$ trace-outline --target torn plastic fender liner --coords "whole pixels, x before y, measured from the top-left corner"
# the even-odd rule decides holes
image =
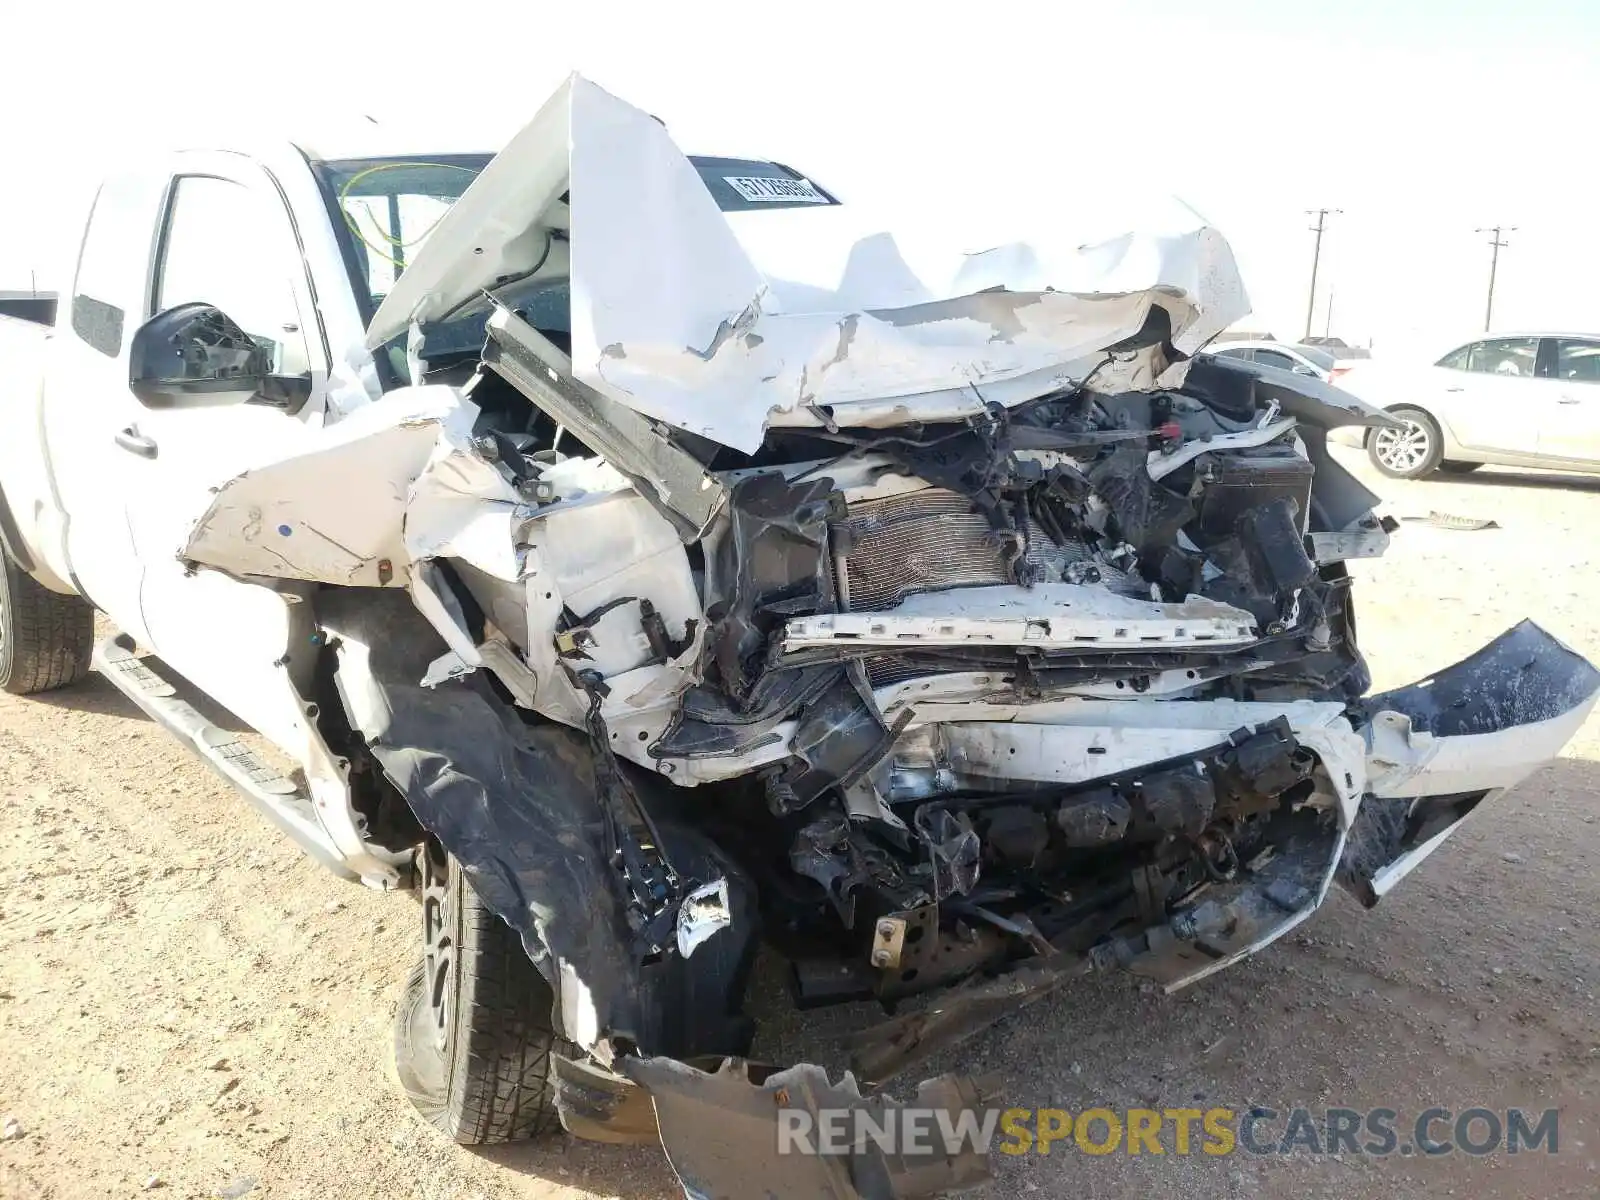
[[[566,1038],[608,1061],[617,1038],[659,1055],[747,1053],[754,1026],[739,1011],[760,928],[753,887],[735,864],[702,834],[662,821],[663,847],[689,885],[726,882],[727,901],[718,893],[714,929],[702,929],[690,958],[674,955],[646,964],[635,959],[617,880],[601,841],[603,824],[590,740],[578,730],[547,723],[526,724],[478,678],[427,688],[418,681],[445,646],[403,592],[340,589],[318,597],[318,616],[339,658],[336,682],[352,723],[423,826],[459,861],[482,901],[520,934],[524,947],[555,989]]]
[[[649,1042],[636,967],[626,950],[632,940],[612,895],[610,875],[592,833],[593,764],[586,738],[564,727],[536,726],[517,736],[503,726],[489,700],[472,688],[460,684],[436,689],[391,685],[385,689],[392,716],[372,750],[419,818],[463,864],[474,887],[487,904],[517,929],[534,961],[553,958],[556,989],[566,1036],[591,1049],[603,1038],[619,1036]]]
[[[555,988],[567,1038],[590,1049],[605,1035],[648,1041],[639,972],[626,951],[631,939],[595,834],[598,819],[592,752],[583,734],[550,724],[523,728],[511,712],[463,682],[425,689],[419,680],[444,645],[402,592],[338,591],[319,598],[319,617],[339,657],[336,680],[350,720],[421,822],[456,857],[482,900],[521,935],[525,949]]]
[[[1524,621],[1464,660],[1417,683],[1364,699],[1370,792],[1351,827],[1340,879],[1367,907],[1374,904],[1442,844],[1485,799],[1516,784],[1555,756],[1580,728],[1600,698],[1600,670],[1531,621]]]
[[[990,1178],[986,1147],[979,1136],[992,1103],[988,1081],[950,1074],[920,1083],[912,1108],[932,1112],[903,1131],[899,1103],[880,1094],[864,1098],[849,1073],[836,1086],[818,1065],[800,1064],[753,1082],[744,1063],[731,1059],[713,1074],[663,1058],[634,1058],[621,1064],[627,1075],[652,1095],[663,1147],[688,1196],[696,1200],[917,1200],[977,1186]],[[871,1136],[882,1129],[898,1150],[884,1150]]]

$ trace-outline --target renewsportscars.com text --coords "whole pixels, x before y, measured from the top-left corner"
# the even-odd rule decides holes
[[[1559,1152],[1559,1110],[1428,1107],[1409,1115],[1385,1106],[1366,1109],[1255,1106],[1250,1108],[1130,1108],[1092,1107],[1075,1112],[1057,1108],[1015,1108],[953,1113],[942,1109],[890,1108],[876,1113],[857,1109],[779,1110],[778,1153],[845,1155],[871,1144],[889,1153],[918,1154],[941,1148],[951,1155],[966,1150],[1017,1155],[1063,1152],[1090,1155],[1344,1155],[1387,1156]]]

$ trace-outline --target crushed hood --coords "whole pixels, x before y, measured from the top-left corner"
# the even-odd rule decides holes
[[[448,211],[374,317],[367,339],[373,347],[517,279],[570,277],[573,376],[637,412],[747,452],[758,449],[767,424],[886,424],[969,415],[990,403],[1016,404],[1079,382],[1115,346],[1157,328],[1188,355],[1250,310],[1231,250],[1222,235],[1180,205],[1156,228],[1089,245],[1063,241],[1058,233],[968,253],[920,254],[914,269],[892,233],[865,229],[847,205],[822,204],[724,214],[696,169],[657,120],[576,75],[568,79]]]

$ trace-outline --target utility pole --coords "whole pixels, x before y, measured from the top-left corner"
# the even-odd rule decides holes
[[[1317,217],[1317,223],[1310,228],[1315,232],[1316,236],[1304,336],[1311,337],[1317,278],[1320,257],[1320,250],[1327,216],[1341,214],[1342,210],[1321,208],[1316,210],[1306,210],[1308,215]]]
[[[1490,331],[1499,249],[1510,245],[1507,241],[1500,240],[1502,233],[1516,232],[1517,228],[1497,226],[1490,228],[1486,227],[1475,230],[1479,233],[1491,232],[1490,244],[1492,249],[1491,258],[1491,269],[1489,279],[1484,328],[1485,332]]]

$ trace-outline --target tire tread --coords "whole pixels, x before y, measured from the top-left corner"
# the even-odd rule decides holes
[[[5,557],[3,619],[8,623],[0,643],[0,689],[13,694],[28,695],[57,689],[81,680],[90,669],[94,629],[94,609],[78,595],[64,595],[47,589]]]
[[[462,976],[457,1011],[457,1049],[447,1105],[452,1137],[465,1144],[486,1144],[529,1139],[560,1128],[553,1084],[554,1054],[562,1042],[553,1027],[550,986],[531,961],[516,934],[480,901],[464,879],[456,896],[461,915],[456,965]]]

